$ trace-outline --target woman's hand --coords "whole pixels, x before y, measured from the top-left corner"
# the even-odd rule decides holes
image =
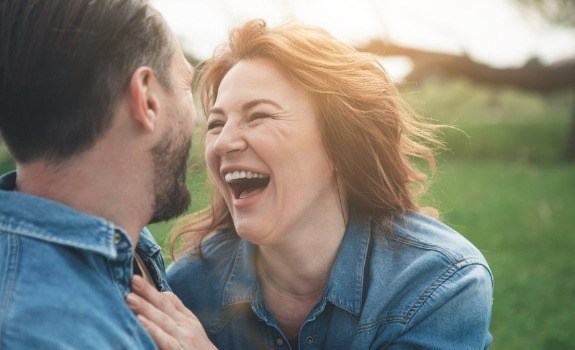
[[[214,345],[210,342],[201,324],[195,315],[183,305],[181,301],[173,293],[167,292],[161,293],[156,290],[143,279],[139,276],[135,275],[132,280],[133,293],[129,293],[126,299],[129,306],[136,314],[142,324],[150,334],[160,349],[216,349]]]

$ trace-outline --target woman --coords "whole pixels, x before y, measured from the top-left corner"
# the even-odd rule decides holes
[[[229,44],[204,65],[200,81],[207,124],[205,158],[218,190],[211,208],[191,217],[182,231],[185,252],[167,273],[172,290],[197,317],[214,345],[222,349],[312,348],[333,349],[486,349],[491,341],[489,329],[493,285],[490,271],[481,253],[461,235],[422,212],[416,200],[417,185],[423,185],[424,175],[413,166],[414,157],[426,159],[433,169],[433,156],[428,144],[438,144],[432,135],[432,126],[417,120],[404,104],[387,75],[374,57],[354,50],[322,30],[298,25],[287,25],[271,28],[257,19],[232,32]],[[161,337],[179,336],[164,320],[168,314],[177,319],[185,316],[149,297],[165,313],[160,316],[135,310],[164,327]]]

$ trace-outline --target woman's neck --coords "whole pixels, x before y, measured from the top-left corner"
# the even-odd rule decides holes
[[[311,310],[322,298],[345,231],[345,224],[342,222],[319,232],[315,231],[298,237],[306,237],[305,239],[291,240],[281,245],[275,246],[259,246],[257,262],[258,272],[265,302],[272,315],[288,339],[296,338],[302,324]]]

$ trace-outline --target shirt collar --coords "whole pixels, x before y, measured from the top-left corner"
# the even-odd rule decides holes
[[[362,307],[362,298],[364,286],[364,272],[368,255],[369,245],[371,233],[371,225],[369,219],[350,215],[349,218],[349,223],[345,233],[335,262],[330,275],[325,295],[326,299],[335,305],[356,315],[359,315]]]
[[[368,255],[371,227],[369,220],[350,215],[350,220],[342,241],[337,257],[331,272],[324,297],[335,305],[356,315],[360,314],[362,303],[364,272]],[[232,270],[223,291],[223,306],[243,302],[253,302],[260,295],[255,262],[257,247],[251,243],[242,239],[239,244]]]
[[[255,298],[258,288],[258,283],[255,260],[257,250],[256,246],[248,241],[241,239],[239,243],[231,273],[224,288],[222,302],[222,306],[226,306],[237,303],[246,302],[252,302]]]
[[[137,250],[141,253],[146,256],[154,259],[160,254],[161,248],[154,239],[152,235],[148,229],[144,227],[139,237],[137,245]]]
[[[3,230],[30,237],[62,245],[70,246],[98,253],[112,259],[117,258],[117,251],[115,246],[116,234],[124,235],[128,239],[127,233],[121,228],[104,219],[89,215],[53,201],[43,198],[14,191],[16,180],[16,172],[11,172],[0,177],[0,201],[11,205],[0,205],[0,226]]]

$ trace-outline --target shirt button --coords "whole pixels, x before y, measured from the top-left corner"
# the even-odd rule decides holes
[[[120,233],[115,233],[114,238],[114,242],[116,245],[120,243],[121,239],[121,237]]]
[[[315,339],[311,336],[309,336],[305,338],[306,345],[307,343],[308,345],[313,344],[314,340]]]
[[[281,346],[284,344],[284,340],[281,338],[277,338],[276,341],[276,345]]]

